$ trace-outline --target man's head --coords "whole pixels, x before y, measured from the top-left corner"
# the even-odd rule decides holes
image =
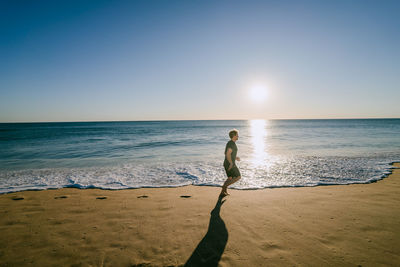
[[[239,135],[238,134],[238,130],[234,129],[230,131],[229,134],[230,139],[234,141],[238,140]]]

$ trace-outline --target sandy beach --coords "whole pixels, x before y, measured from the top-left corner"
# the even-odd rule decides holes
[[[390,176],[375,183],[338,186],[328,186],[255,190],[230,190],[231,195],[221,201],[218,197],[221,188],[188,186],[177,188],[148,188],[116,191],[92,189],[81,190],[69,188],[54,190],[20,192],[0,195],[0,266],[184,266],[193,266],[301,266],[399,266],[400,259],[400,169],[394,169]]]

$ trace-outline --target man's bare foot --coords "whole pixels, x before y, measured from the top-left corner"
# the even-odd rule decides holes
[[[229,195],[230,194],[225,191],[223,191],[223,193],[222,191],[220,195],[224,197]]]

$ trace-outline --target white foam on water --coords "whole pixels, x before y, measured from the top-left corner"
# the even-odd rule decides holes
[[[38,190],[68,187],[82,188],[121,189],[151,187],[176,187],[188,185],[219,186],[225,181],[226,175],[221,162],[192,162],[190,163],[147,164],[127,164],[104,167],[76,168],[58,168],[34,169],[14,171],[0,171],[0,193],[6,193],[27,190]],[[360,183],[370,183],[381,179],[390,174],[392,167],[389,160],[383,161],[377,158],[315,157],[276,157],[271,159],[262,166],[254,167],[250,161],[241,161],[238,165],[242,175],[242,179],[231,187],[237,189],[255,189],[285,187],[297,187],[327,185],[336,185]]]

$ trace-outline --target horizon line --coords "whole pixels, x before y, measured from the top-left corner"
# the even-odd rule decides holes
[[[384,119],[400,119],[400,117],[367,117],[363,118],[351,117],[349,118],[298,118],[292,119],[288,118],[280,119],[265,119],[261,118],[243,119],[165,119],[143,120],[90,120],[84,121],[86,120],[78,121],[20,121],[0,122],[0,124],[6,124],[15,123],[15,124],[22,123],[20,124],[27,123],[80,123],[103,122],[152,122],[175,121],[240,121],[263,120],[268,121],[291,120],[361,120]]]

